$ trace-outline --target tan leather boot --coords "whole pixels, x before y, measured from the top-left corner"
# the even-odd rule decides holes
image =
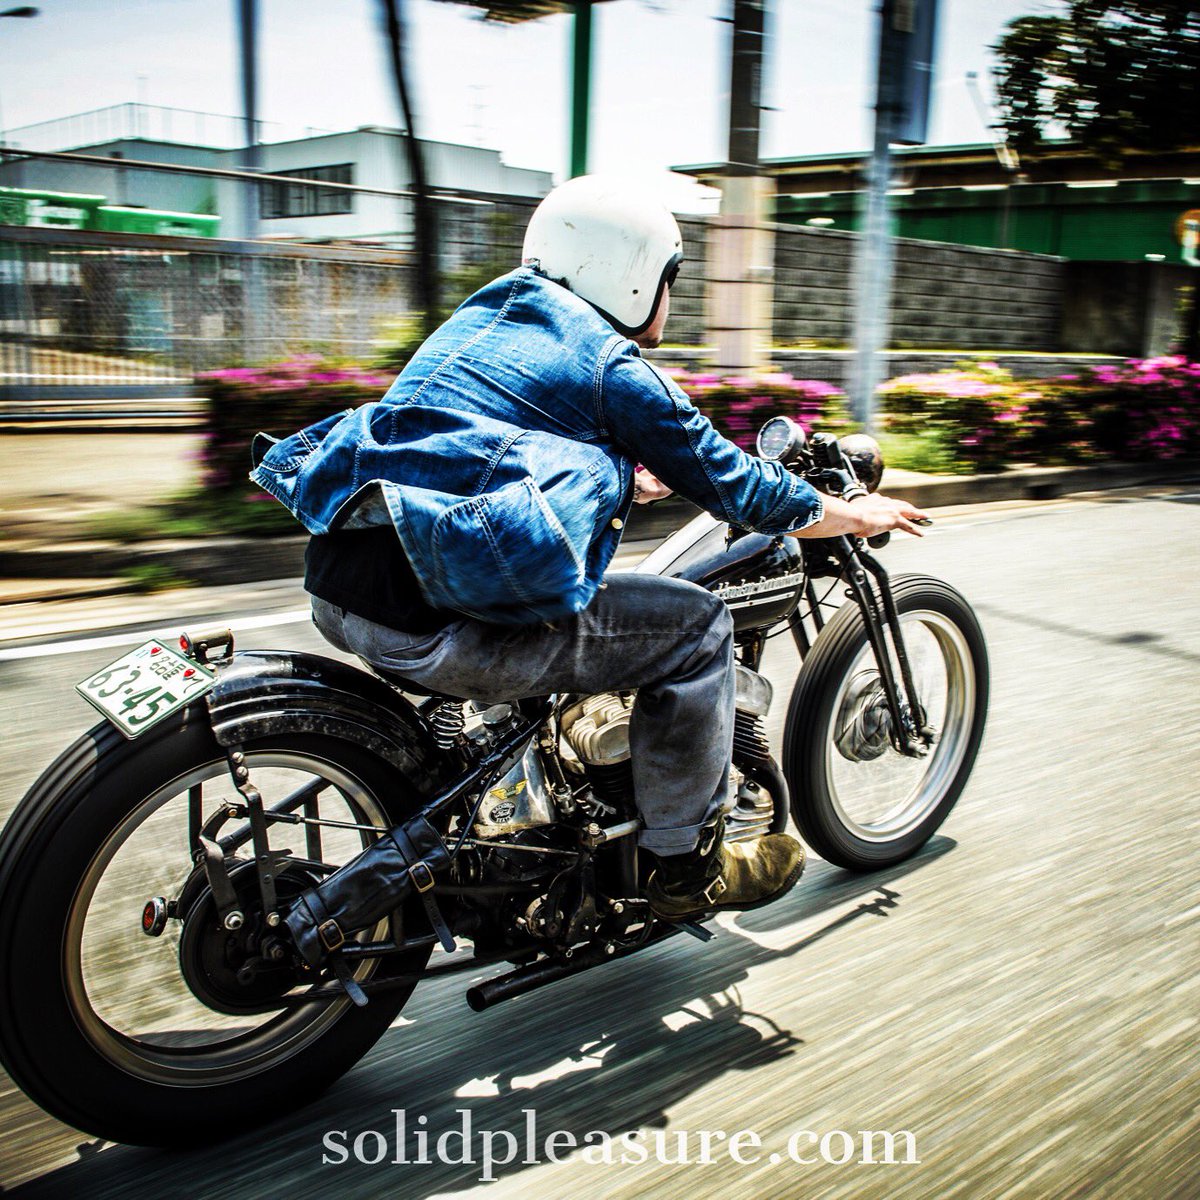
[[[656,865],[646,887],[652,912],[664,920],[690,919],[711,911],[752,909],[770,903],[787,893],[799,879],[805,866],[805,851],[797,840],[785,834],[768,834],[753,840],[724,843],[724,816],[703,833],[698,849],[688,854],[656,857]]]

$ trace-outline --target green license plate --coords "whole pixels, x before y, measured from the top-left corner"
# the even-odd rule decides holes
[[[100,671],[76,685],[76,690],[118,728],[126,737],[133,738],[201,696],[213,686],[216,678],[215,671],[186,657],[177,650],[158,641],[149,641],[128,653]]]

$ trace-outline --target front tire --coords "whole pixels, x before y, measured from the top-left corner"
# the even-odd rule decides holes
[[[344,999],[275,1004],[273,994],[239,1008],[232,972],[222,975],[220,940],[190,952],[173,921],[163,937],[147,938],[138,926],[141,906],[150,895],[179,896],[182,879],[200,883],[188,858],[187,801],[189,790],[199,787],[206,816],[222,800],[235,798],[223,750],[215,741],[201,705],[130,743],[107,724],[98,725],[67,749],[33,786],[0,835],[0,1060],[32,1100],[65,1123],[111,1141],[156,1145],[189,1144],[232,1134],[306,1103],[351,1067],[382,1035],[408,1000],[431,949],[362,962],[355,973],[364,984],[403,975],[396,989],[374,993],[367,1008],[357,1009]],[[417,802],[416,792],[389,766],[357,745],[317,733],[273,735],[245,744],[248,767],[269,808],[281,789],[322,781],[319,814],[372,826],[396,824]],[[339,865],[370,843],[370,833],[322,828],[321,860]],[[219,1012],[209,993],[181,968],[188,954],[198,972],[216,963],[215,981],[233,999]],[[301,830],[272,825],[271,847],[289,844],[299,857],[312,847]],[[308,980],[280,989],[294,999],[313,986]]]
[[[859,605],[847,602],[826,625],[806,658],[791,699],[784,735],[784,771],[790,788],[793,818],[810,847],[831,863],[853,870],[871,871],[897,863],[917,853],[944,821],[967,783],[982,739],[989,694],[989,667],[985,642],[977,618],[965,599],[948,584],[930,577],[911,575],[894,578],[892,588],[924,718],[937,732],[928,757],[913,760],[894,749],[889,738],[891,722]]]

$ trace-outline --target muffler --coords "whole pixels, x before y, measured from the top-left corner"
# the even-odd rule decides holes
[[[643,942],[622,946],[612,941],[589,944],[573,952],[569,958],[545,958],[471,987],[466,993],[467,1003],[473,1011],[480,1012],[504,1001],[529,993],[546,985],[637,952],[681,931],[679,925],[659,924]]]

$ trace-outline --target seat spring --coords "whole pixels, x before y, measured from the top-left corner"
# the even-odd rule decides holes
[[[455,748],[465,729],[465,715],[462,701],[448,700],[438,705],[431,716],[431,723],[435,744],[440,750],[450,750]]]

